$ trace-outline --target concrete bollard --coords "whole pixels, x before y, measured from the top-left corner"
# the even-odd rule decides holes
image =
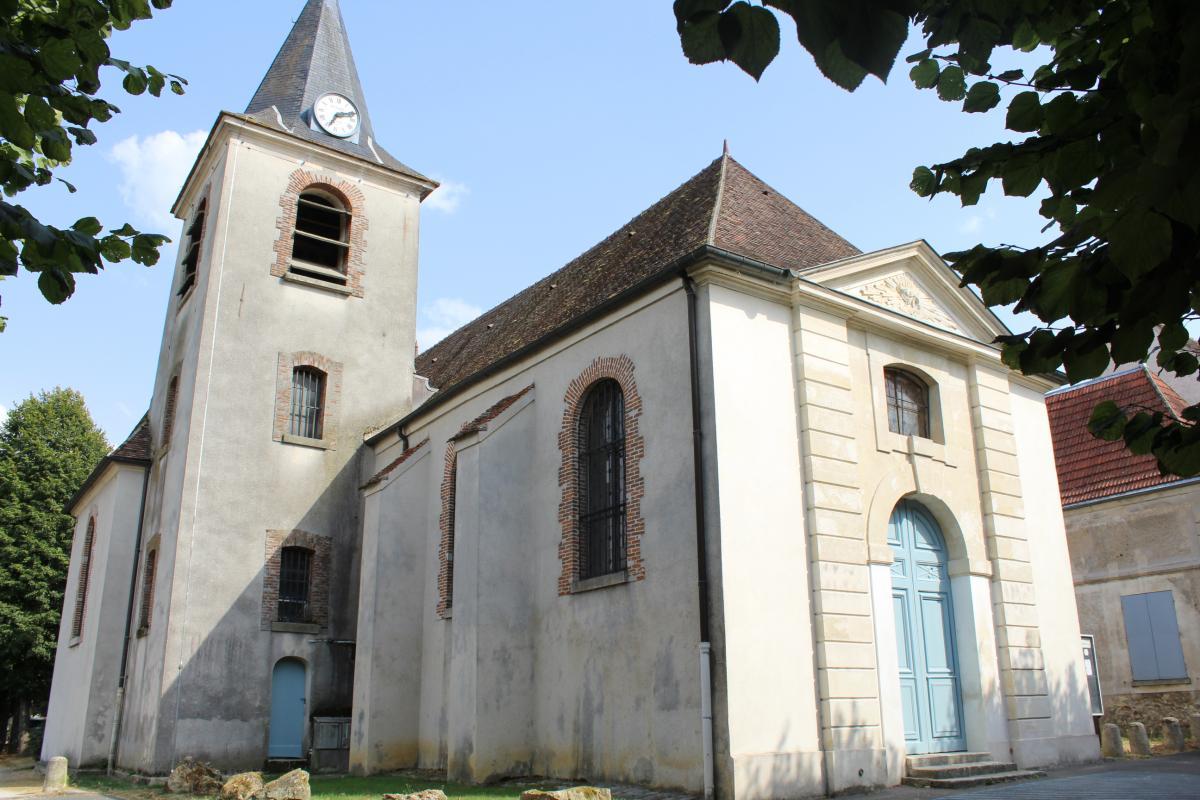
[[[1119,726],[1113,723],[1109,723],[1102,726],[1101,741],[1102,756],[1109,758],[1120,758],[1124,757],[1124,749]]]
[[[1140,756],[1150,756],[1151,752],[1148,735],[1144,724],[1140,722],[1130,723],[1129,730],[1130,749],[1132,754]]]
[[[43,787],[43,792],[49,793],[60,792],[66,789],[68,778],[68,762],[67,758],[61,756],[49,758],[47,764]]]
[[[1181,752],[1186,749],[1185,738],[1179,720],[1174,717],[1167,717],[1162,720],[1164,731],[1164,737],[1166,748],[1168,752]]]
[[[1190,732],[1192,741],[1199,745],[1200,745],[1200,713],[1192,713],[1190,716]]]

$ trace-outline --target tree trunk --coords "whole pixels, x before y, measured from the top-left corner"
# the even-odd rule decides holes
[[[0,698],[0,752],[5,752],[7,748],[10,719],[12,716],[12,703],[6,695]]]
[[[7,745],[7,752],[12,755],[16,755],[20,753],[24,731],[24,715],[25,703],[22,701],[11,705],[12,719],[11,731]]]

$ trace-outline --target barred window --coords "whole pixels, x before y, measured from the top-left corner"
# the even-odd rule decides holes
[[[80,565],[71,631],[71,638],[79,638],[82,633],[90,575],[95,534],[95,517],[89,519],[82,551]]]
[[[157,549],[151,549],[146,556],[143,574],[142,588],[138,632],[143,634],[149,630],[152,618],[157,555]]]
[[[312,561],[312,551],[301,547],[285,547],[281,549],[280,562],[278,604],[278,620],[282,622],[305,622],[309,620],[310,577]]]
[[[183,272],[180,289],[176,292],[179,297],[187,294],[195,283],[206,219],[207,209],[207,197],[201,201],[185,234],[187,238],[182,264]]]
[[[351,214],[340,202],[323,193],[309,191],[301,194],[298,200],[293,245],[291,272],[341,285],[346,283],[346,263],[349,250]]]
[[[579,525],[580,558],[579,577],[585,579],[622,571],[626,568],[626,518],[624,398],[620,386],[615,380],[605,379],[594,384],[588,391],[582,405],[578,434],[580,510]]]
[[[899,369],[888,368],[884,370],[885,378],[889,430],[899,434],[930,438],[929,388],[925,383],[910,373]]]
[[[313,439],[321,439],[323,434],[325,387],[325,373],[318,369],[308,366],[293,368],[289,432],[293,435]]]

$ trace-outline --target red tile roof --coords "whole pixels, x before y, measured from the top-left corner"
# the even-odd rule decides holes
[[[554,273],[478,317],[418,356],[415,370],[444,396],[512,355],[569,326],[615,298],[663,275],[673,264],[710,246],[781,268],[797,270],[859,254],[859,250],[749,172],[725,154],[607,238]]]
[[[65,507],[69,513],[76,504],[99,479],[108,465],[117,462],[149,466],[152,460],[152,443],[147,411],[124,442],[113,450],[99,462]]]
[[[1173,389],[1143,366],[1049,394],[1046,399],[1063,506],[1094,500],[1176,481],[1178,476],[1161,474],[1154,456],[1138,456],[1127,450],[1123,440],[1109,442],[1094,438],[1086,428],[1095,405],[1110,399],[1123,409],[1159,411],[1178,418],[1187,404]]]

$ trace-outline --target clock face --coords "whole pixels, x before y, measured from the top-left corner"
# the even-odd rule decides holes
[[[314,115],[320,127],[333,136],[343,138],[353,135],[358,128],[360,119],[358,110],[348,98],[336,93],[329,93],[319,97],[314,106]]]

